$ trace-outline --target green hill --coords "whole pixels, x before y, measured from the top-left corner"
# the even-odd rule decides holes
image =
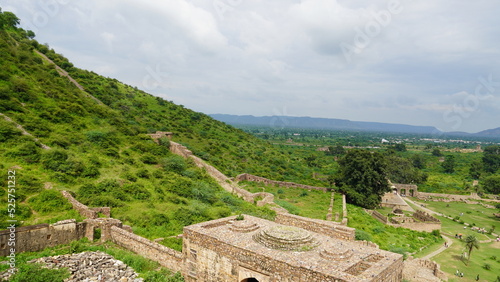
[[[202,114],[152,95],[113,79],[103,77],[93,72],[76,68],[66,58],[34,40],[34,33],[18,28],[19,20],[13,13],[3,12],[0,17],[0,168],[6,179],[8,170],[15,170],[16,219],[26,225],[72,218],[81,219],[57,190],[70,190],[80,201],[90,206],[113,206],[112,215],[133,226],[136,232],[147,237],[165,237],[180,233],[184,225],[243,212],[269,218],[274,212],[266,208],[258,208],[225,192],[203,171],[184,159],[169,152],[167,140],[162,140],[158,146],[147,134],[157,131],[169,131],[174,133],[173,140],[186,146],[196,154],[230,177],[246,172],[278,180],[297,181],[318,186],[327,184],[311,178],[314,171],[300,158],[290,158],[287,151],[282,151],[265,141]],[[0,190],[0,220],[4,229],[7,217],[8,187],[4,185]]]

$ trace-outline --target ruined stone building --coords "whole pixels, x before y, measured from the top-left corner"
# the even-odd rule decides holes
[[[193,225],[185,227],[183,242],[184,267],[183,275],[187,281],[262,281],[380,281],[389,282],[402,280],[403,260],[402,255],[378,249],[356,241],[339,239],[292,226],[284,225],[251,216],[245,215],[243,220],[236,220],[234,216]]]

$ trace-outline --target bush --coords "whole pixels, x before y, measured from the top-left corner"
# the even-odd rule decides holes
[[[1,115],[0,118],[0,142],[5,142],[17,136],[21,136],[21,131],[16,128],[10,123],[4,120],[4,119]]]
[[[71,210],[72,206],[62,195],[59,191],[55,190],[44,190],[38,195],[28,200],[32,209],[38,212],[44,213],[49,212],[54,212],[58,211]]]
[[[87,200],[86,204],[97,207],[120,207],[124,205],[122,202],[110,196],[105,195],[107,196],[97,196]]]
[[[161,163],[164,169],[168,171],[177,172],[175,173],[180,173],[186,169],[186,164],[185,160],[181,156],[173,155],[169,157],[164,159],[163,159]]]
[[[157,164],[158,162],[157,157],[150,153],[147,153],[142,156],[141,157],[140,159],[143,163],[148,164]]]
[[[139,200],[145,200],[150,199],[152,195],[150,191],[145,188],[144,185],[136,183],[130,183],[132,184],[127,184],[123,185],[123,191],[129,195],[133,198]]]
[[[356,229],[355,232],[355,240],[361,240],[368,241],[372,241],[372,238],[370,234],[362,230],[358,229]]]

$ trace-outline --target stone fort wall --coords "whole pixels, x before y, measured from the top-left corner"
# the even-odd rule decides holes
[[[11,230],[0,230],[0,256],[6,256],[10,254],[10,248],[15,248],[16,253],[25,252],[33,252],[40,251],[48,247],[52,247],[63,244],[68,244],[72,241],[82,239],[85,235],[86,223],[84,222],[77,223],[75,219],[70,219],[57,222],[53,224],[40,224],[36,225],[19,227],[15,229],[14,237],[15,239],[15,246],[9,246],[9,240],[11,237]]]
[[[72,204],[73,208],[74,209],[78,211],[82,217],[90,219],[95,219],[99,217],[99,213],[103,213],[106,217],[110,217],[110,208],[108,207],[104,207],[90,208],[76,200],[69,192],[65,191],[61,191],[62,195]]]
[[[111,226],[111,241],[121,246],[146,258],[156,261],[161,265],[175,272],[182,271],[183,255],[182,253],[137,235],[116,226]]]
[[[191,160],[200,168],[204,169],[213,179],[215,179],[220,186],[227,191],[234,194],[248,202],[253,203],[256,198],[262,198],[257,203],[258,206],[262,206],[274,202],[274,195],[265,192],[253,193],[241,188],[228,177],[214,167],[208,164],[203,160],[195,155],[188,149],[184,146],[176,142],[170,141],[170,148],[171,152],[178,155]]]
[[[441,201],[445,202],[456,201],[477,200],[478,200],[482,199],[475,193],[471,193],[470,195],[465,195],[445,194],[433,193],[419,192],[417,196],[418,199],[422,200]]]
[[[236,176],[235,180],[238,181],[247,181],[258,182],[263,183],[267,185],[273,185],[281,187],[292,188],[300,188],[310,190],[318,190],[323,191],[325,192],[329,190],[328,188],[324,187],[319,187],[301,184],[290,182],[279,181],[271,180],[266,178],[253,175],[246,173],[244,173],[237,176]]]
[[[322,234],[335,238],[346,240],[355,240],[355,229],[330,221],[315,219],[308,218],[290,214],[279,213],[276,217],[275,222],[285,225],[297,227],[317,233]]]

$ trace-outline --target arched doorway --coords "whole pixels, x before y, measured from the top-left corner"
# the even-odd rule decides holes
[[[255,278],[245,278],[247,279],[243,279],[241,282],[260,282]]]

